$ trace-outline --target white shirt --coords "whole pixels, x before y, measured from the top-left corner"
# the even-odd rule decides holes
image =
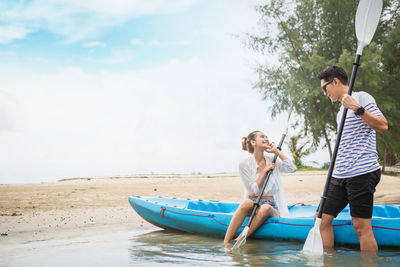
[[[273,196],[278,208],[281,217],[289,217],[289,213],[285,196],[283,188],[280,177],[280,172],[287,173],[292,173],[296,171],[296,166],[289,159],[283,160],[278,158],[275,164],[275,168],[274,168],[264,192],[263,195],[268,196]],[[240,176],[244,186],[244,198],[249,200],[249,196],[254,195],[260,195],[260,189],[256,182],[259,176],[256,172],[258,167],[257,163],[255,159],[254,154],[250,154],[252,155],[239,163],[239,170]],[[273,161],[274,155],[264,155],[267,164]]]

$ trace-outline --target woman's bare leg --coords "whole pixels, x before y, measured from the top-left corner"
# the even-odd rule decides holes
[[[276,216],[278,215],[276,211],[271,205],[267,204],[263,204],[257,211],[256,215],[255,215],[252,223],[250,226],[250,228],[247,236],[249,236],[260,227],[263,222],[269,217]]]
[[[224,241],[226,243],[230,242],[234,237],[237,231],[245,219],[248,214],[252,211],[254,205],[252,200],[248,199],[241,203],[240,205],[236,211],[235,212],[232,218],[228,228],[225,236]]]

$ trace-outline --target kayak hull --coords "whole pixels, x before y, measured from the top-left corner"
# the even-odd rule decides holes
[[[139,215],[152,224],[165,229],[172,229],[191,233],[214,236],[223,237],[227,229],[233,214],[238,207],[239,203],[210,200],[181,199],[175,198],[132,196],[128,198],[132,207]],[[300,204],[298,205],[289,206],[290,218],[268,218],[252,236],[251,238],[305,241],[309,232],[314,225],[314,217],[317,206]],[[373,231],[378,244],[378,246],[386,246],[395,247],[400,246],[400,205],[375,205],[372,220]],[[347,206],[333,221],[333,226],[335,239],[335,243],[340,244],[359,244],[359,240],[353,227],[351,217]],[[247,217],[237,234],[241,232],[246,224],[249,217]]]

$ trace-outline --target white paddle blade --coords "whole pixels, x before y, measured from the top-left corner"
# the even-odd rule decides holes
[[[249,227],[247,226],[246,226],[240,235],[238,239],[232,248],[233,253],[235,251],[236,251],[242,247],[246,242],[247,235],[249,231]]]
[[[360,0],[357,10],[356,15],[355,26],[356,34],[358,41],[358,45],[357,54],[361,55],[364,47],[370,43],[373,37],[379,22],[380,17],[382,10],[383,5],[382,0]]]
[[[320,229],[321,219],[317,218],[314,226],[310,231],[306,240],[303,248],[303,252],[308,253],[323,255],[323,245],[322,238],[320,233]]]

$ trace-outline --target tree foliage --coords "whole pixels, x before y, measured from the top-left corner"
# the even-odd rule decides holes
[[[302,160],[305,156],[309,155],[313,151],[312,147],[309,147],[309,142],[307,141],[304,143],[300,143],[300,139],[304,136],[300,132],[299,134],[291,136],[289,142],[288,141],[288,146],[293,158],[294,162],[297,168],[305,166]]]
[[[295,1],[281,0],[271,0],[256,8],[261,16],[262,34],[258,35],[248,35],[248,45],[256,51],[272,53],[279,56],[279,65],[262,64],[256,69],[259,77],[255,85],[263,95],[264,99],[273,100],[272,117],[289,109],[293,101],[295,111],[302,119],[301,124],[306,135],[312,139],[312,145],[315,149],[319,144],[326,146],[331,156],[332,152],[330,144],[336,133],[336,116],[340,103],[331,103],[329,99],[322,94],[317,74],[328,65],[338,65],[343,67],[350,76],[357,46],[357,39],[355,33],[355,14],[359,2],[355,0],[338,0],[334,1],[300,0]],[[365,91],[374,96],[380,109],[385,115],[389,123],[389,133],[382,135],[378,135],[378,150],[381,157],[385,149],[394,155],[399,154],[400,150],[400,124],[400,39],[399,2],[395,0],[385,0],[382,18],[372,43],[364,49],[363,55],[355,84],[355,91]]]

